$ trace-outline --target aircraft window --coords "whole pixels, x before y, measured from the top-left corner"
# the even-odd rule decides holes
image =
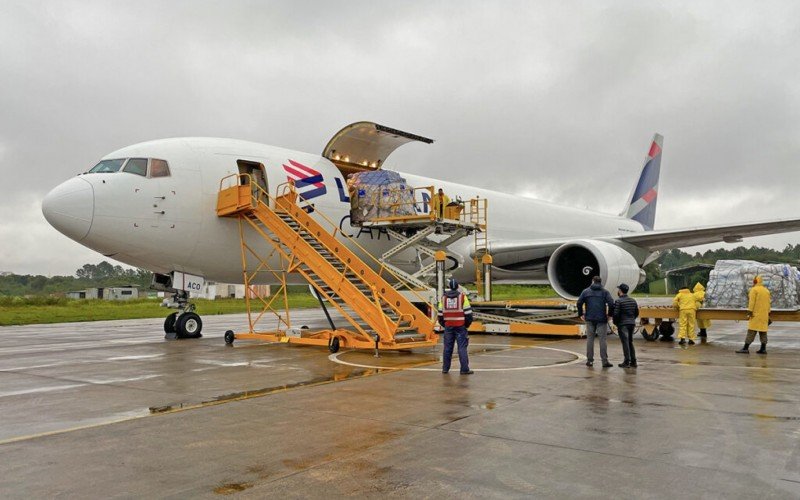
[[[101,161],[91,169],[90,169],[88,173],[106,173],[117,172],[120,168],[125,160],[126,159],[112,159],[110,160],[103,160]]]
[[[165,160],[155,159],[151,159],[151,164],[150,177],[165,177],[170,176],[170,171],[167,163]]]
[[[123,169],[123,172],[131,173],[143,176],[147,175],[147,158],[130,158]]]

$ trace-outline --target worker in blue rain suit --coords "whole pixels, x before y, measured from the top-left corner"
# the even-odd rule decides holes
[[[767,331],[771,321],[769,317],[771,310],[771,295],[769,291],[763,284],[763,280],[761,276],[756,276],[753,283],[754,285],[749,291],[748,314],[748,328],[744,347],[736,352],[745,354],[749,353],[749,346],[755,339],[756,333],[758,333],[761,344],[758,354],[766,354],[767,336]]]
[[[448,373],[450,369],[452,356],[455,342],[457,343],[461,374],[467,375],[475,373],[469,368],[468,349],[469,338],[467,330],[473,319],[472,309],[466,294],[459,291],[457,281],[452,277],[448,281],[448,287],[438,304],[438,322],[444,329],[444,347],[442,373]]]
[[[686,344],[687,340],[689,345],[694,345],[696,336],[695,329],[697,302],[693,293],[687,287],[679,290],[678,294],[673,298],[673,307],[679,310],[679,331],[678,336],[680,345]]]

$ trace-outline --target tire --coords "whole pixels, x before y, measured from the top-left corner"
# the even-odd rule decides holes
[[[641,333],[645,340],[650,341],[655,341],[659,336],[659,330],[658,326],[651,324],[641,326]],[[648,333],[648,330],[651,330],[651,333]]]
[[[660,336],[662,341],[670,341],[674,340],[672,337],[675,331],[673,323],[666,321],[662,321],[658,327]]]
[[[224,340],[227,346],[228,345],[233,345],[235,339],[235,335],[233,331],[229,330],[225,332],[224,336]]]
[[[330,342],[328,348],[331,353],[335,353],[339,351],[340,347],[340,341],[338,337],[333,337]]]
[[[168,334],[176,332],[176,318],[179,313],[175,312],[170,314],[165,318],[164,327],[164,331]]]
[[[177,320],[175,328],[176,328],[176,332],[179,338],[198,338],[202,337],[201,333],[202,329],[202,321],[199,315],[193,312],[187,312],[180,315]]]

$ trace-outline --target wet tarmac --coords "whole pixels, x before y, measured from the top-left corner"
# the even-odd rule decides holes
[[[222,332],[245,325],[244,315],[204,317],[204,339],[166,342],[160,330],[163,319],[0,327],[0,493],[5,498],[53,497],[310,497],[367,496],[512,498],[516,497],[737,498],[800,498],[800,325],[773,324],[767,356],[738,354],[746,324],[716,322],[707,344],[685,347],[669,342],[646,342],[637,335],[638,371],[584,366],[584,339],[550,340],[500,336],[472,336],[470,352],[475,375],[443,374],[439,367],[440,348],[373,357],[371,352],[343,351],[332,357],[322,348],[237,341],[233,347],[224,346]],[[317,309],[294,313],[294,324],[324,327],[325,319]],[[621,362],[620,341],[610,338],[610,360]]]

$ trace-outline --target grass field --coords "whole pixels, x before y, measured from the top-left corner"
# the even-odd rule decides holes
[[[84,300],[44,297],[18,298],[0,297],[0,326],[49,323],[165,317],[173,311],[160,306],[162,299],[143,299],[128,301]],[[246,312],[244,299],[231,299],[205,300],[199,299],[193,301],[197,307],[197,313],[201,315],[213,315]],[[317,300],[307,293],[291,293],[289,297],[290,308],[303,308],[319,306]]]
[[[160,306],[162,299],[143,299],[127,301],[84,300],[34,296],[36,297],[0,297],[0,326],[51,323],[166,317],[172,311]],[[550,287],[542,286],[498,285],[493,288],[493,300],[506,300],[528,298],[553,298],[557,296]],[[246,312],[244,299],[227,299],[207,300],[197,299],[192,302],[196,303],[198,315],[213,315]],[[290,309],[318,307],[318,301],[306,291],[295,291],[288,294]]]

